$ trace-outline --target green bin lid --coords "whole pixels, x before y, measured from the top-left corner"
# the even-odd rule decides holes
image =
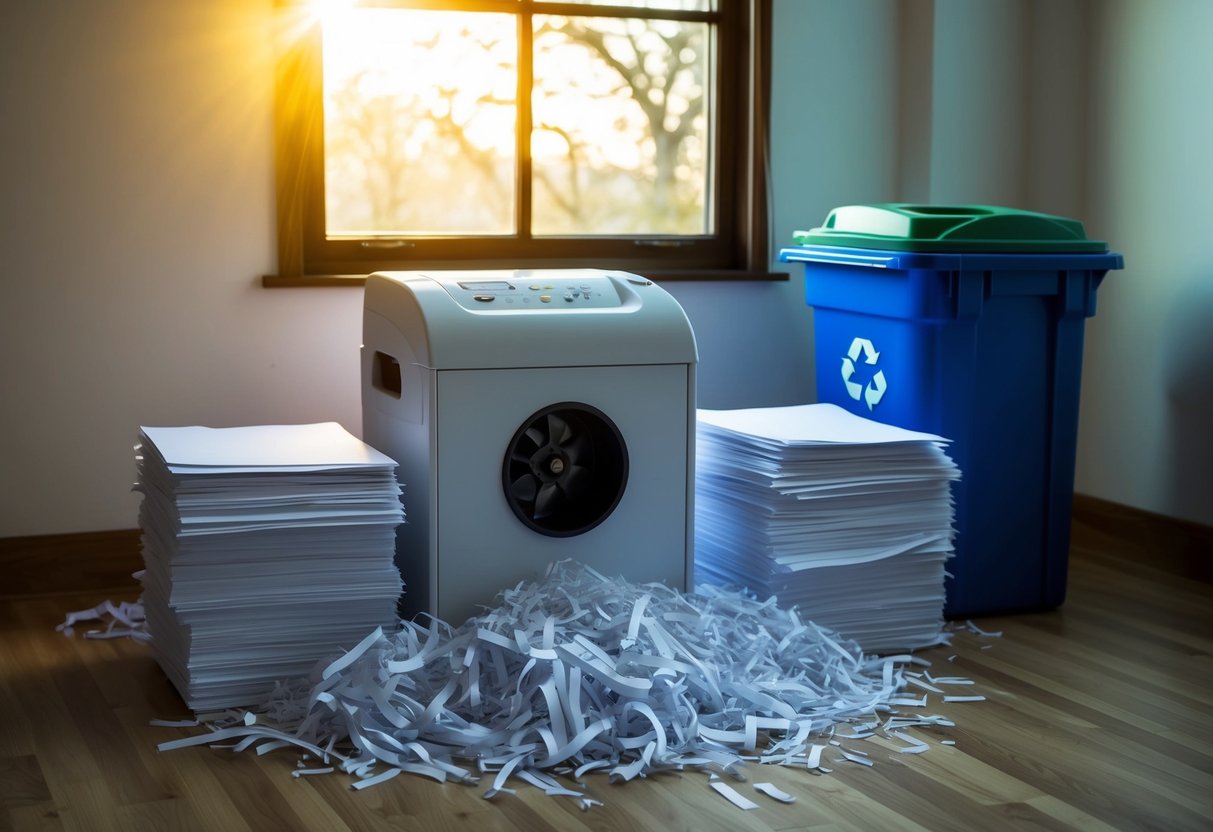
[[[879,203],[838,207],[831,211],[824,225],[807,231],[797,231],[792,235],[798,244],[919,252],[1053,253],[1058,252],[1107,252],[1106,242],[1087,239],[1082,223],[1073,219],[1041,213],[984,205],[927,205],[904,203]]]

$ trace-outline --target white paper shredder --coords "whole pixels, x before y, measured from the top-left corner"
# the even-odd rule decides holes
[[[398,528],[396,560],[406,586],[400,610],[406,618],[425,611],[455,625],[492,603],[498,591],[541,576],[549,563],[574,558],[607,575],[687,589],[692,579],[696,343],[684,311],[668,293],[647,279],[623,272],[595,270],[520,270],[514,271],[385,272],[371,275],[366,283],[362,356],[363,440],[397,460],[408,520]]]

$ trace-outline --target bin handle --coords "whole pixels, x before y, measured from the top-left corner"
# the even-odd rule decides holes
[[[811,262],[865,266],[875,268],[898,268],[901,260],[899,255],[885,255],[850,253],[825,251],[810,251],[799,248],[784,248],[780,254],[780,259],[786,262]]]

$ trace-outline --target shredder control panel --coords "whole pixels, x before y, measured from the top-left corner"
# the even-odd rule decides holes
[[[614,308],[622,305],[623,301],[611,277],[604,275],[575,275],[570,276],[538,275],[530,278],[524,274],[499,278],[446,280],[442,281],[443,288],[463,307],[476,312],[503,312],[523,310],[550,311]]]

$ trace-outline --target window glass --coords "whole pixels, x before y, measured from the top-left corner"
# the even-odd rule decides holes
[[[707,24],[680,21],[550,16],[535,16],[532,169],[534,186],[533,231],[537,234],[706,234],[712,230],[709,206],[709,111],[704,79],[709,78]]]
[[[514,15],[369,8],[352,10],[327,21],[323,31],[325,207],[327,236],[507,234],[515,231],[517,27]]]

